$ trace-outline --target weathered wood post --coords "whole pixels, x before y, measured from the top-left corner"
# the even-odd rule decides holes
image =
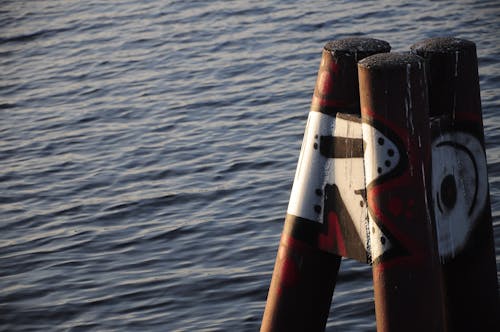
[[[380,40],[360,38],[354,38],[335,41],[327,43],[324,48],[313,98],[286,217],[261,327],[261,331],[323,331],[327,320],[338,271],[344,247],[342,241],[337,218],[332,207],[335,203],[335,196],[330,194],[332,186],[328,184],[333,176],[332,157],[347,158],[352,154],[347,147],[351,143],[356,144],[358,157],[362,158],[362,138],[355,138],[344,140],[339,144],[333,143],[337,112],[360,115],[357,61],[369,55],[390,50],[389,44]]]
[[[439,261],[429,205],[431,184],[430,141],[427,90],[423,59],[415,55],[392,53],[372,55],[358,63],[363,135],[365,146],[365,176],[369,217],[377,331],[444,331],[444,313]]]
[[[454,38],[434,38],[421,41],[410,48],[412,52],[425,58],[429,65],[429,93],[430,115],[432,122],[432,203],[435,214],[438,243],[444,277],[444,284],[449,316],[450,331],[500,331],[499,321],[500,317],[498,285],[490,204],[482,118],[476,48],[474,43],[466,40]]]

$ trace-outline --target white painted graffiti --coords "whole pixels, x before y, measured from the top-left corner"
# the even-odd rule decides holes
[[[366,256],[376,259],[392,247],[389,239],[369,215],[366,202],[366,185],[392,172],[400,162],[400,153],[395,143],[375,128],[368,124],[362,123],[359,117],[339,113],[335,117],[317,112],[310,112],[302,146],[287,213],[296,216],[320,223],[325,223],[325,201],[329,199],[323,190],[335,185],[338,189],[343,211],[334,211],[348,216],[347,220],[340,218],[344,230],[354,227],[358,239],[354,242],[362,242]],[[347,242],[347,256],[363,261],[358,249],[360,247]],[[374,237],[378,241],[370,241],[370,236]]]
[[[396,145],[391,139],[369,124],[363,122],[362,129],[365,142],[364,164],[367,188],[372,183],[376,181],[380,178],[394,171],[400,162],[401,156],[400,152]],[[382,231],[375,221],[374,215],[369,214],[369,243],[371,256],[371,260],[375,261],[394,247],[388,235]]]
[[[467,241],[471,230],[483,211],[487,200],[488,191],[486,158],[483,147],[477,138],[464,132],[452,132],[440,136],[432,142],[432,189],[433,207],[435,214],[439,253],[443,260],[454,257],[463,248]]]
[[[400,153],[395,143],[391,141],[388,137],[372,126],[364,122],[362,126],[364,141],[365,139],[365,168],[366,184],[368,185],[377,179],[389,173],[395,169],[400,160]]]

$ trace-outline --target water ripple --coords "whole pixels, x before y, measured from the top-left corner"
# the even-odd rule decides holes
[[[303,3],[267,1],[257,3],[214,1],[173,1],[169,0],[105,2],[25,1],[4,0],[0,10],[0,114],[0,206],[3,222],[0,226],[0,330],[11,331],[165,330],[256,331],[261,319],[323,45],[330,39],[367,35],[389,41],[395,51],[406,51],[409,45],[428,37],[451,34],[477,42],[496,242],[500,241],[500,180],[499,123],[494,114],[500,103],[500,70],[497,61],[500,50],[497,40],[499,6],[496,1],[406,3],[349,1]],[[344,259],[326,331],[375,331],[375,321],[370,267]]]

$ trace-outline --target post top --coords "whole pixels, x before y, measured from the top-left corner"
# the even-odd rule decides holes
[[[378,69],[392,69],[405,68],[409,65],[415,65],[422,66],[424,60],[420,56],[408,53],[380,53],[368,57],[358,62],[358,66],[364,68],[377,70]]]
[[[342,54],[349,53],[362,53],[371,54],[385,52],[389,52],[391,48],[389,43],[385,41],[371,38],[354,37],[352,38],[348,38],[330,41],[325,44],[324,49],[329,52]]]
[[[428,38],[416,43],[410,47],[411,52],[420,54],[423,53],[454,53],[458,51],[462,51],[467,49],[471,49],[475,50],[475,43],[467,40],[453,37],[437,37],[433,38]]]

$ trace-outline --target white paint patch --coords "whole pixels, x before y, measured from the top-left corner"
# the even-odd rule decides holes
[[[330,175],[333,171],[327,159],[319,153],[319,137],[323,135],[333,135],[335,127],[335,118],[331,116],[318,112],[310,112],[309,114],[293,185],[287,213],[293,215],[322,223],[323,197],[317,190],[322,190],[324,182],[328,181]],[[317,210],[316,206],[321,207],[321,212]]]
[[[454,132],[439,136],[432,144],[432,190],[433,206],[435,214],[439,253],[442,259],[452,258],[463,248],[467,241],[471,230],[483,211],[487,200],[488,189],[486,160],[484,151],[479,141],[472,135],[462,132]]]
[[[392,142],[389,138],[373,127],[366,123],[362,123],[362,132],[365,144],[364,149],[364,162],[366,182],[367,186],[376,179],[384,175],[389,173],[396,168],[400,160],[400,153],[395,143]]]
[[[323,224],[324,198],[323,190],[327,184],[337,184],[343,201],[361,240],[366,244],[368,240],[367,236],[367,208],[364,199],[365,184],[363,158],[354,155],[350,158],[327,158],[320,153],[320,136],[332,136],[344,138],[362,139],[361,121],[351,121],[347,116],[341,116],[334,117],[317,112],[310,112],[302,146],[287,213],[318,222]]]
[[[365,245],[366,250],[369,238],[367,232],[368,212],[365,199],[365,179],[363,157],[359,157],[329,159],[330,168],[334,169],[333,181],[339,188],[340,194],[348,212],[353,222],[357,232],[361,240]],[[362,131],[361,122],[350,121],[344,118],[338,117],[334,135],[340,137],[362,139]]]
[[[381,256],[393,247],[390,241],[374,221],[371,217],[369,221],[370,233],[370,244],[371,258],[372,262]]]

